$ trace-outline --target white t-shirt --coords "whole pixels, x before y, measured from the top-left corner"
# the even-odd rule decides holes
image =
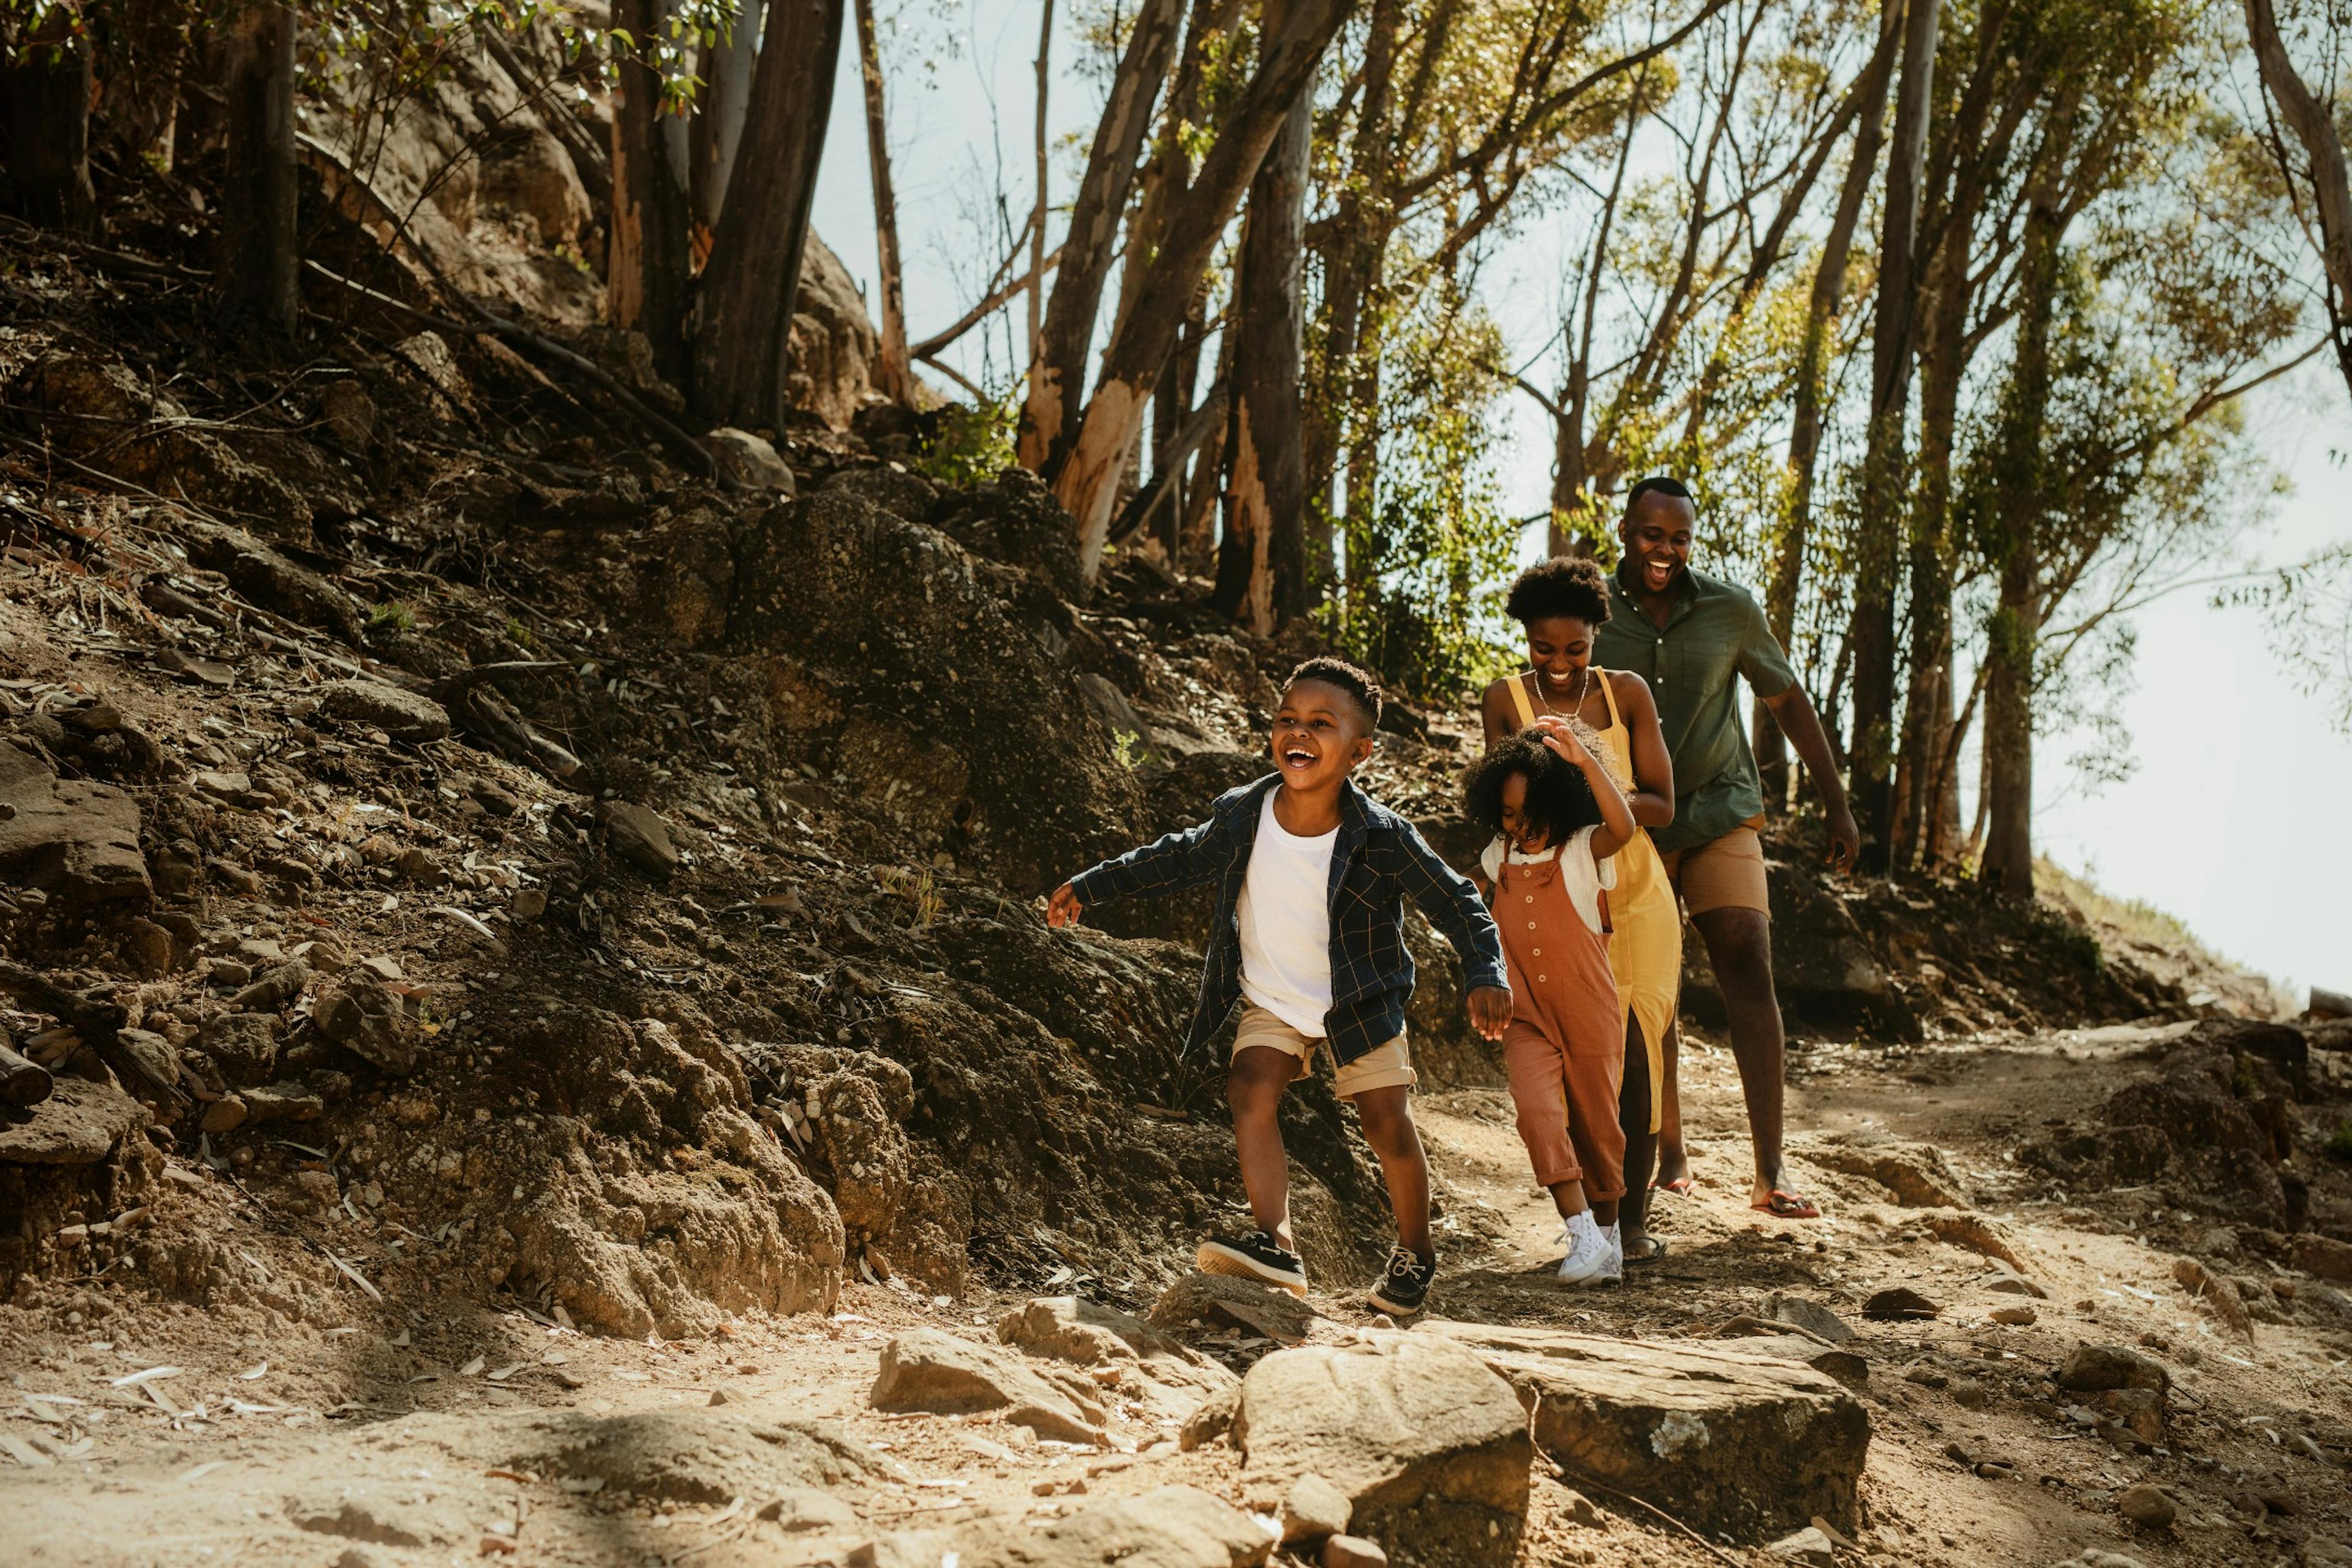
[[[1313,837],[1294,836],[1282,827],[1274,810],[1279,785],[1265,795],[1237,913],[1242,959],[1241,984],[1244,996],[1309,1037],[1324,1037],[1332,994],[1329,948],[1328,871],[1339,829]]]

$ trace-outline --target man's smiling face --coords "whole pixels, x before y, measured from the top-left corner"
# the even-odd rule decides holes
[[[1620,535],[1628,561],[1633,564],[1638,587],[1645,594],[1663,595],[1675,585],[1687,567],[1695,533],[1696,510],[1690,500],[1654,490],[1645,493],[1621,523]]]
[[[1338,686],[1312,679],[1297,681],[1285,692],[1272,728],[1271,755],[1287,787],[1309,791],[1332,784],[1371,753],[1372,742],[1366,716],[1353,694]]]

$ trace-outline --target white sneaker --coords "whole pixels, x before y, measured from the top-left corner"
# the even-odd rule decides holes
[[[1607,1251],[1602,1265],[1590,1281],[1595,1284],[1610,1284],[1622,1283],[1623,1278],[1624,1258],[1620,1224],[1613,1223],[1604,1227],[1599,1227],[1606,1244]]]
[[[1588,1210],[1568,1218],[1562,1232],[1568,1253],[1558,1267],[1557,1277],[1562,1284],[1580,1285],[1591,1281],[1607,1265],[1610,1254],[1609,1241]]]

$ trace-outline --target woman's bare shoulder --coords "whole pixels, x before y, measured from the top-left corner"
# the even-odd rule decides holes
[[[1611,689],[1621,705],[1633,704],[1646,709],[1652,705],[1651,694],[1647,683],[1639,676],[1629,671],[1614,670],[1609,672]]]

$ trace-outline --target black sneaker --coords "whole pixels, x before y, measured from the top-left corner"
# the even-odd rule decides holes
[[[1409,1250],[1400,1246],[1392,1250],[1381,1279],[1367,1293],[1370,1303],[1378,1310],[1399,1317],[1415,1314],[1422,1310],[1435,1274],[1435,1263],[1423,1263]]]
[[[1200,1245],[1196,1254],[1196,1266],[1204,1272],[1251,1279],[1286,1289],[1304,1299],[1307,1292],[1307,1277],[1302,1258],[1297,1254],[1282,1247],[1271,1234],[1260,1229],[1238,1237],[1214,1237]]]

